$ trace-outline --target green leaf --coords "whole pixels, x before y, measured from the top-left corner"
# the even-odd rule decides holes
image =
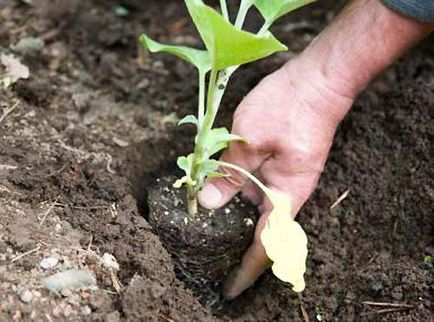
[[[214,69],[220,70],[230,66],[237,66],[263,58],[276,52],[288,49],[276,39],[272,34],[268,32],[261,36],[237,29],[220,14],[212,8],[204,4],[202,0],[185,0],[189,12],[205,44],[211,58],[212,64]]]
[[[183,118],[178,122],[178,126],[185,124],[193,124],[197,126],[198,122],[197,116],[189,114],[191,115],[188,115]]]
[[[202,162],[201,162],[199,167],[200,171],[206,174],[213,172],[217,170],[219,166],[215,160],[207,160]]]
[[[209,157],[210,157],[223,150],[227,148],[228,146],[228,142],[220,142],[216,144],[214,144],[209,150],[208,148],[208,153]]]
[[[428,265],[432,264],[434,262],[434,258],[432,256],[428,255],[427,255],[425,256],[424,257],[424,263]]]
[[[238,141],[247,142],[247,140],[241,136],[230,134],[226,128],[217,128],[212,130],[211,130],[207,137],[205,141],[206,153],[205,152],[206,158],[208,158],[220,151],[228,147],[228,143],[232,141]]]
[[[228,174],[217,172],[211,172],[209,173],[208,173],[207,177],[210,178],[223,178],[230,177],[230,175]]]
[[[167,45],[161,44],[153,40],[144,34],[142,34],[139,39],[143,46],[153,53],[160,52],[166,52],[174,55],[183,59],[192,64],[202,72],[206,73],[210,70],[212,66],[210,57],[207,51],[203,50],[196,49],[188,47],[182,46]]]
[[[209,174],[216,173],[219,166],[217,162],[214,160],[209,159],[204,161],[199,164],[198,170],[196,178],[197,179],[197,183],[203,183],[208,176],[209,178]],[[195,187],[199,190],[202,186],[203,185],[199,184]]]
[[[178,167],[181,169],[189,176],[191,171],[193,160],[193,154],[191,154],[186,157],[187,156],[182,156],[178,157],[177,162]]]
[[[267,23],[271,24],[278,19],[288,13],[299,8],[315,1],[316,0],[255,0],[255,5],[262,15]]]

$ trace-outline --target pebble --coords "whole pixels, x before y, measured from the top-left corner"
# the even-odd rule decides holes
[[[67,305],[64,310],[63,313],[64,317],[68,318],[73,312],[73,310],[71,306],[69,305]]]
[[[120,321],[120,313],[117,311],[113,311],[115,312],[112,312],[106,315],[104,320],[108,322],[116,322]]]
[[[48,270],[54,268],[58,263],[58,259],[53,257],[46,257],[41,261],[40,265],[43,269]]]
[[[32,301],[33,297],[33,296],[32,292],[27,289],[26,289],[21,292],[20,292],[19,296],[20,298],[23,303],[30,303]]]
[[[395,287],[392,291],[391,296],[393,299],[398,301],[402,300],[403,296],[402,288],[400,287]]]
[[[93,312],[92,311],[90,307],[86,305],[87,306],[82,307],[81,312],[84,315],[89,315]]]
[[[39,38],[31,37],[27,37],[20,39],[17,44],[11,47],[14,51],[24,55],[34,55],[41,52],[43,50],[44,46],[45,45],[43,40]]]
[[[50,291],[54,292],[58,292],[67,289],[74,289],[82,287],[91,287],[96,286],[96,280],[92,273],[88,270],[70,269],[70,270],[59,273],[46,278],[42,282],[43,286]]]
[[[244,221],[247,226],[253,226],[254,224],[253,220],[250,218],[245,218]]]
[[[69,289],[65,289],[61,290],[61,295],[65,297],[68,297],[72,295],[72,291]]]
[[[102,257],[103,264],[105,267],[114,271],[119,271],[120,267],[115,257],[112,255],[108,253],[104,253]]]
[[[370,285],[370,289],[375,292],[377,293],[381,291],[383,288],[383,286],[381,282],[375,281]]]

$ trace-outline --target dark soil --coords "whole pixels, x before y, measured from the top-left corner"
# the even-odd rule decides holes
[[[254,229],[258,215],[255,208],[237,196],[222,209],[212,211],[199,207],[198,213],[193,216],[188,215],[186,201],[186,189],[175,189],[171,186],[176,179],[172,177],[164,177],[156,180],[154,186],[149,188],[149,221],[154,230],[161,239],[163,244],[175,260],[175,270],[180,278],[194,293],[206,307],[218,308],[221,301],[221,285],[225,278],[239,263],[242,256],[251,242],[254,234]]]
[[[156,176],[169,173],[176,156],[191,151],[192,128],[175,128],[176,119],[190,112],[195,100],[196,86],[194,69],[180,61],[164,55],[145,57],[137,50],[135,38],[143,31],[163,41],[199,45],[198,40],[181,1],[123,1],[130,11],[126,18],[114,14],[118,1],[32,1],[30,6],[23,1],[2,0],[0,8],[0,53],[10,53],[10,46],[27,36],[42,36],[47,44],[39,56],[17,57],[30,68],[30,79],[21,81],[8,89],[0,89],[0,112],[19,105],[0,122],[0,321],[11,320],[192,321],[301,321],[299,298],[267,272],[251,290],[216,313],[203,306],[175,272],[174,262],[144,216],[148,214],[147,193]],[[434,51],[432,38],[393,66],[363,93],[339,129],[331,155],[318,189],[297,218],[309,235],[309,254],[306,290],[301,303],[313,322],[319,314],[325,321],[434,321],[434,267],[423,259],[428,255],[434,256]],[[282,20],[275,28],[277,35],[290,46],[290,51],[242,68],[230,85],[220,122],[229,126],[233,110],[243,96],[265,75],[299,52],[332,18],[339,4],[324,1]],[[93,271],[98,281],[98,289],[83,289],[61,296],[49,293],[40,286],[44,277],[72,267],[86,268]],[[110,276],[92,257],[113,254],[121,266],[117,275],[124,287],[118,295]],[[413,305],[397,312],[377,312],[383,308],[366,305],[365,301],[402,303]],[[56,257],[60,263],[52,270],[44,271],[39,263],[46,256]],[[349,196],[332,211],[329,206],[348,188]],[[22,296],[25,290],[32,294],[30,301]]]

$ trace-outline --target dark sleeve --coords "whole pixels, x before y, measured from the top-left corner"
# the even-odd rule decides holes
[[[434,22],[434,0],[382,0],[385,5],[393,10],[398,12],[403,15],[422,21],[427,22]]]

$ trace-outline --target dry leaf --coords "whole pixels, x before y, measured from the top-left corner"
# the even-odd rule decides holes
[[[273,205],[273,209],[261,234],[261,240],[264,246],[267,255],[273,263],[272,268],[274,275],[283,281],[292,284],[294,292],[299,292],[303,291],[305,287],[304,274],[306,270],[306,260],[308,252],[307,245],[307,237],[301,226],[291,218],[291,203],[288,196],[268,190],[267,195]]]
[[[12,55],[1,54],[0,60],[2,65],[6,68],[6,77],[10,77],[11,82],[12,84],[19,80],[20,79],[25,79],[29,78],[29,68],[20,62],[18,58],[17,58]]]

